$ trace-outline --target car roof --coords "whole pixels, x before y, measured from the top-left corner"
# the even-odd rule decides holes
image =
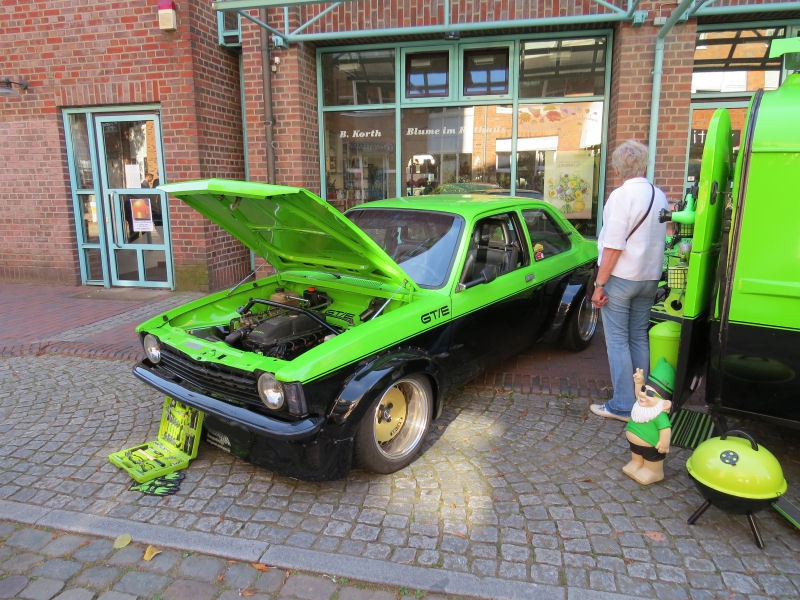
[[[456,195],[452,193],[442,195],[408,196],[367,202],[353,207],[350,211],[367,208],[378,208],[432,211],[457,214],[469,219],[481,216],[487,212],[517,210],[521,208],[538,208],[551,207],[546,202],[523,197],[470,194]]]

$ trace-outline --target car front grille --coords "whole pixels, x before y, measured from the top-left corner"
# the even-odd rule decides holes
[[[162,376],[171,380],[178,380],[183,385],[212,397],[262,412],[264,408],[257,393],[256,377],[253,373],[229,368],[213,363],[195,361],[185,354],[173,348],[165,346],[161,348],[161,360],[154,370]]]

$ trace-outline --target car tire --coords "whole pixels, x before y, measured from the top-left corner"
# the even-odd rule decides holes
[[[566,348],[573,351],[579,351],[588,347],[596,331],[600,313],[599,309],[593,306],[590,299],[584,293],[578,303],[569,313],[567,319],[562,335],[562,345]]]
[[[433,411],[433,396],[430,384],[426,377],[419,375],[408,375],[394,382],[374,401],[363,418],[355,438],[355,460],[360,467],[370,472],[386,474],[394,472],[410,464],[420,451],[431,423]]]

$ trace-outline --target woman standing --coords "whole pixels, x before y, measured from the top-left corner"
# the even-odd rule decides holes
[[[624,183],[610,194],[603,211],[603,225],[598,237],[599,265],[592,301],[595,307],[600,307],[613,388],[612,398],[603,404],[591,404],[590,411],[599,416],[628,422],[635,399],[631,382],[633,374],[638,367],[647,375],[649,368],[649,347],[648,330],[650,314],[658,284],[662,274],[667,223],[659,223],[659,211],[669,207],[664,192],[650,183],[645,177],[648,158],[647,146],[631,140],[622,143],[613,153],[611,161],[617,175]]]

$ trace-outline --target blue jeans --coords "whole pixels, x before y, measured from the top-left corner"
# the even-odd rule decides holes
[[[629,417],[635,401],[633,374],[636,368],[641,368],[646,378],[649,371],[649,338],[648,334],[650,314],[658,284],[658,280],[640,281],[633,281],[611,276],[605,285],[604,292],[608,299],[607,304],[601,308],[601,313],[614,395],[604,404],[607,410],[617,415]]]

